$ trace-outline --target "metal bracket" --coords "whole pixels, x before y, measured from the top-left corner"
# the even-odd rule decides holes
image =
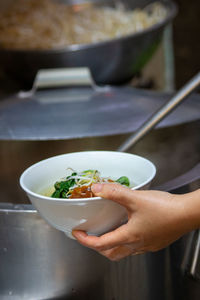
[[[82,67],[84,68],[69,68],[47,69],[43,69],[38,71],[37,73],[31,90],[27,91],[20,91],[18,94],[19,97],[22,98],[32,97],[36,92],[36,91],[40,89],[51,88],[79,86],[88,86],[97,91],[102,90],[103,88],[104,92],[106,87],[101,87],[97,86],[93,79],[90,70],[86,67]]]

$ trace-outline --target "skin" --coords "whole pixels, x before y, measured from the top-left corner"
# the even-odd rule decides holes
[[[73,235],[82,245],[94,249],[112,261],[117,261],[127,256],[139,254],[147,252],[152,252],[157,251],[167,246],[189,231],[200,227],[200,189],[194,192],[182,195],[176,195],[165,192],[155,191],[133,191],[119,184],[94,184],[91,189],[95,195],[117,202],[122,205],[127,209],[128,217],[128,222],[115,230],[99,237],[95,236],[88,236],[86,232],[80,231],[73,231]]]

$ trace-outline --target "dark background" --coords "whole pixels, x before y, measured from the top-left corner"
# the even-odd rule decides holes
[[[180,87],[190,78],[196,73],[200,70],[200,0],[174,0],[178,4],[179,10],[178,14],[174,22],[174,28],[173,32],[175,61],[175,70],[176,88]]]

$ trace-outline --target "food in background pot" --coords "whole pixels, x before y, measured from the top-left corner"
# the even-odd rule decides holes
[[[0,47],[10,49],[50,49],[61,48],[69,45],[78,44],[87,44],[94,43],[120,37],[142,31],[162,21],[167,16],[167,10],[163,4],[159,2],[154,2],[143,9],[127,10],[124,8],[123,4],[119,3],[114,7],[99,6],[88,3],[76,5],[68,5],[51,0],[19,0],[13,2],[6,11],[0,12]]]
[[[129,187],[130,185],[129,179],[125,176],[120,177],[116,180],[114,180],[109,177],[101,177],[101,175],[99,171],[95,170],[86,170],[78,173],[73,170],[72,171],[72,175],[68,176],[63,180],[55,183],[54,186],[55,190],[54,191],[51,195],[52,198],[67,198],[71,199],[76,198],[87,198],[94,197],[94,196],[91,190],[91,185],[94,183],[110,183],[115,182],[126,186]]]

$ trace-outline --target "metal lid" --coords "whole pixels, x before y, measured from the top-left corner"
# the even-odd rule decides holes
[[[53,70],[53,78],[52,71],[41,71],[36,78],[32,90],[28,92],[19,93],[0,101],[0,140],[52,140],[81,138],[103,136],[130,133],[134,131],[161,106],[168,100],[171,95],[149,91],[136,89],[129,87],[97,87],[93,81],[88,71],[83,68],[71,69]],[[158,127],[172,126],[200,119],[200,103],[198,95],[192,95],[172,113],[161,122]],[[53,85],[55,89],[48,88]],[[57,87],[62,85],[62,89]],[[39,90],[42,86],[43,90]]]
[[[90,88],[84,87],[80,88],[74,88],[38,91],[32,97],[24,98],[20,98],[17,94],[0,102],[0,140],[45,140],[68,139],[112,135],[130,133],[134,131],[156,110],[169,98],[169,95],[125,87],[121,88],[107,88],[106,91],[95,91]],[[198,95],[192,95],[188,100],[179,107],[158,125],[161,127],[172,126],[200,119],[200,103]]]

